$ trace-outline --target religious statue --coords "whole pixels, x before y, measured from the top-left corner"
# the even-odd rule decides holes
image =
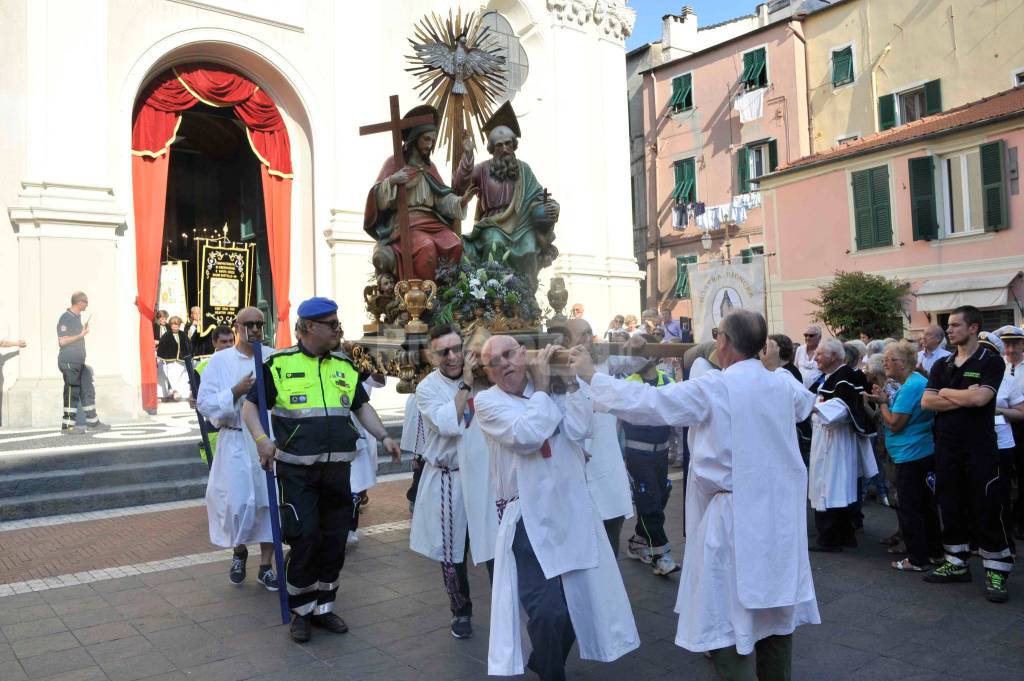
[[[529,284],[531,290],[536,291],[539,270],[551,264],[559,253],[554,245],[554,226],[559,216],[559,207],[537,180],[528,164],[518,159],[515,154],[521,134],[511,103],[505,102],[483,127],[492,158],[474,166],[475,143],[470,135],[464,141],[464,154],[452,180],[455,191],[471,192],[475,189],[479,194],[475,223],[471,232],[463,237],[464,255],[474,262],[483,262],[493,250],[503,257],[507,254],[507,261]]]
[[[453,230],[453,221],[464,218],[466,205],[476,192],[471,186],[459,197],[445,184],[430,157],[435,145],[440,117],[435,107],[423,105],[411,109],[403,119],[431,116],[434,122],[401,129],[402,157],[392,156],[384,164],[368,196],[364,216],[364,230],[377,241],[373,256],[373,262],[378,279],[382,273],[389,273],[401,280],[434,280],[439,257],[455,263],[461,259],[463,247],[459,234]],[[409,245],[399,242],[399,213],[397,206],[400,186],[404,186],[409,217]],[[404,248],[410,248],[412,272],[404,272],[400,257]]]

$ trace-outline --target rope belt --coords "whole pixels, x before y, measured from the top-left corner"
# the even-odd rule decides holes
[[[658,444],[649,443],[635,440],[626,439],[624,443],[625,448],[647,452],[653,452],[655,453],[668,450],[669,446],[667,442]]]
[[[501,522],[503,515],[505,509],[508,504],[519,499],[518,495],[505,499],[497,499],[495,503],[497,508],[499,523]]]
[[[228,430],[238,432],[242,432],[242,428],[227,425],[223,425],[218,427],[220,428],[218,429],[224,430]]]
[[[442,568],[443,584],[449,596],[453,610],[461,610],[465,605],[465,598],[460,592],[457,576],[454,566],[453,546],[454,542],[453,485],[452,472],[459,469],[438,466],[441,472],[441,504],[440,513],[442,541]]]

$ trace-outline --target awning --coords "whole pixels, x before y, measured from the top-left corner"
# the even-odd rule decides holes
[[[1023,275],[1021,271],[1007,273],[963,278],[925,281],[916,292],[916,306],[919,311],[939,311],[950,310],[963,305],[972,305],[979,308],[1003,307],[1007,306],[1010,284]]]

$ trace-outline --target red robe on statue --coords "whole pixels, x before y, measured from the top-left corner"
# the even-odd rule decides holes
[[[364,230],[380,244],[387,244],[393,250],[397,264],[398,278],[434,279],[439,258],[443,258],[450,262],[459,262],[462,254],[462,241],[460,235],[453,231],[452,220],[464,218],[464,210],[460,198],[445,184],[433,163],[425,167],[414,165],[392,156],[385,163],[368,195],[364,217]],[[417,171],[405,185],[409,210],[411,253],[413,272],[411,277],[401,270],[401,249],[406,246],[399,242],[398,214],[396,208],[397,188],[388,178],[406,165]]]

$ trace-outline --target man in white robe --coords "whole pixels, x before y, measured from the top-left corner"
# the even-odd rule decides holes
[[[819,325],[809,325],[803,335],[805,343],[797,346],[795,352],[794,363],[800,371],[804,386],[811,389],[821,376],[821,371],[817,365],[816,358],[816,351],[822,339],[822,331]]]
[[[859,501],[858,477],[869,478],[877,474],[877,466],[867,434],[873,431],[873,422],[866,417],[863,402],[864,385],[863,374],[850,368],[845,362],[846,357],[843,343],[830,337],[821,342],[816,351],[816,359],[822,377],[816,395],[816,404],[812,419],[812,438],[809,462],[808,498],[815,512],[816,542],[809,550],[823,552],[837,552],[857,546],[851,505]]]
[[[620,535],[624,520],[633,516],[633,505],[629,480],[619,442],[616,418],[610,414],[600,413],[593,416],[591,436],[584,442],[584,450],[589,456],[585,466],[587,482],[593,501],[602,520],[615,556],[619,557]],[[593,332],[588,322],[582,319],[571,319],[564,323],[565,347],[585,346],[592,354]],[[607,363],[600,363],[595,370],[608,375]],[[589,385],[583,383],[579,387],[585,394],[589,394]],[[634,358],[617,357],[618,360],[629,360]]]
[[[472,458],[477,471],[486,467],[487,454],[485,445],[474,452],[466,452],[461,443],[471,424],[470,402],[473,392],[473,373],[479,361],[477,353],[465,350],[462,337],[448,324],[430,330],[428,357],[435,369],[417,385],[416,404],[424,428],[423,470],[420,478],[410,536],[411,550],[441,563],[443,582],[449,597],[452,616],[450,632],[455,639],[469,639],[472,635],[472,606],[466,561],[470,544],[468,506],[471,496],[477,508],[486,506],[484,512],[494,517],[490,525],[496,533],[497,526],[493,495],[488,501],[489,481],[485,479],[475,486],[465,486],[463,479],[462,463]],[[485,518],[473,519],[486,522]]]
[[[736,309],[722,320],[716,341],[717,359],[723,370],[710,372],[699,378],[657,388],[596,374],[588,354],[577,348],[571,352],[577,377],[590,383],[595,408],[634,422],[652,425],[688,426],[693,442],[686,494],[686,544],[676,610],[680,616],[675,644],[695,652],[709,651],[720,679],[789,679],[792,646],[791,634],[799,624],[820,622],[808,559],[804,494],[807,478],[796,440],[795,423],[808,417],[814,398],[784,370],[768,372],[756,357],[767,339],[767,324],[759,314]],[[632,339],[637,350],[643,348],[642,339]]]
[[[582,658],[610,662],[639,647],[639,637],[621,576],[587,486],[583,443],[590,434],[594,409],[585,393],[571,385],[565,397],[551,398],[549,361],[554,345],[540,352],[527,369],[526,350],[511,336],[494,336],[485,343],[481,358],[493,386],[475,398],[476,416],[490,449],[500,517],[496,546],[487,672],[492,675],[514,675],[524,673],[524,646],[521,638],[520,607],[525,611],[532,653],[527,664],[543,681],[565,680],[565,661],[575,639]]]
[[[268,499],[264,471],[260,468],[255,444],[249,432],[242,425],[241,409],[243,400],[255,381],[255,365],[253,355],[253,343],[262,342],[264,322],[262,312],[250,306],[239,311],[234,324],[236,346],[215,353],[209,360],[204,370],[196,402],[199,412],[219,429],[215,453],[209,476],[206,494],[210,539],[212,544],[235,549],[228,577],[233,584],[244,582],[249,543],[260,542],[261,558],[257,579],[268,590],[277,591],[277,579],[272,569],[273,548]],[[274,350],[264,347],[264,357],[271,355]]]
[[[346,541],[351,545],[358,544],[359,538],[358,532],[359,520],[363,507],[368,504],[369,498],[366,492],[377,484],[378,456],[378,440],[370,434],[356,416],[353,421],[360,434],[356,458],[352,462],[350,472],[350,484],[353,500],[353,522]],[[386,387],[386,376],[378,374],[372,374],[361,382],[368,396],[372,395],[372,389]]]

